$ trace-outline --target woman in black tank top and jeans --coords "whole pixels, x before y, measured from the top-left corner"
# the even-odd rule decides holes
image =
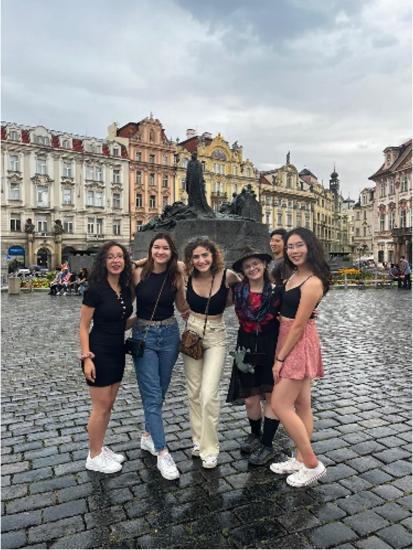
[[[137,320],[133,329],[133,339],[145,342],[143,357],[134,356],[134,366],[144,408],[145,428],[141,438],[141,449],[149,452],[157,457],[157,466],[164,478],[171,480],[179,477],[179,473],[166,445],[162,414],[163,403],[170,383],[173,368],[177,359],[180,339],[178,326],[174,314],[174,305],[182,312],[188,309],[184,294],[184,279],[177,266],[178,254],[174,243],[168,234],[158,233],[152,240],[149,246],[148,257],[145,262],[139,262],[142,266],[137,267],[133,274],[137,303]]]
[[[203,337],[204,356],[199,361],[183,354],[189,405],[190,419],[193,443],[192,456],[201,458],[203,468],[216,468],[219,453],[218,428],[220,404],[218,391],[226,356],[226,329],[223,316],[226,306],[230,305],[229,286],[240,280],[234,272],[224,268],[222,255],[216,244],[208,239],[202,237],[189,241],[184,250],[186,268],[189,274],[186,297],[190,310],[190,315],[187,321],[187,328]],[[211,296],[209,301],[206,326],[205,317],[209,294]]]

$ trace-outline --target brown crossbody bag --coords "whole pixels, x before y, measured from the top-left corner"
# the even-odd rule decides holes
[[[205,335],[210,300],[211,298],[212,290],[215,278],[215,274],[212,278],[210,290],[205,312],[205,319],[203,331],[203,335],[201,336],[194,331],[187,329],[187,321],[185,325],[185,329],[181,336],[180,349],[179,347],[180,352],[194,359],[198,360],[202,359],[204,352],[203,343],[203,339]]]

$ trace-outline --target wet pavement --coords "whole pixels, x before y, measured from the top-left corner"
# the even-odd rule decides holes
[[[314,448],[328,467],[328,476],[310,489],[293,489],[266,468],[249,469],[246,459],[239,454],[239,442],[248,433],[244,408],[224,404],[231,365],[227,362],[221,388],[223,406],[220,427],[221,452],[217,470],[203,470],[199,460],[190,458],[191,443],[182,364],[178,359],[165,407],[165,417],[168,445],[182,474],[179,480],[171,483],[161,478],[154,458],[139,449],[143,413],[130,361],[109,427],[107,443],[128,458],[121,473],[108,476],[85,471],[89,399],[76,358],[79,349],[77,332],[80,297],[50,297],[44,293],[15,296],[3,295],[2,441],[2,548],[410,548],[411,542],[411,396],[410,291],[386,290],[332,290],[321,304],[319,323],[327,376],[314,387],[315,434]],[[283,429],[279,431],[275,443],[276,456],[282,459],[292,446]],[[229,342],[233,347],[236,331],[234,313],[228,310]]]

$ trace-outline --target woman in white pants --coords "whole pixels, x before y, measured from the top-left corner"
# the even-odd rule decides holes
[[[218,426],[220,408],[219,393],[219,385],[224,366],[226,354],[226,330],[223,315],[226,306],[230,303],[229,286],[240,280],[234,272],[224,268],[222,253],[214,242],[205,237],[192,239],[186,246],[184,251],[186,268],[189,275],[186,295],[186,299],[190,308],[190,313],[187,323],[187,329],[195,332],[203,338],[204,355],[199,361],[183,354],[189,405],[190,419],[193,443],[192,456],[201,458],[203,468],[216,468],[219,453]]]

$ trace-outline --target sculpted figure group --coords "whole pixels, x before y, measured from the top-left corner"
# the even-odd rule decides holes
[[[86,462],[87,469],[105,473],[119,472],[126,457],[105,446],[105,434],[125,368],[125,331],[132,327],[133,361],[144,412],[144,423],[140,443],[141,449],[155,457],[160,474],[168,480],[179,479],[180,473],[169,450],[163,419],[163,408],[179,351],[180,337],[175,310],[186,319],[186,328],[202,338],[203,356],[196,359],[183,354],[190,424],[193,444],[188,459],[200,459],[203,468],[211,469],[219,466],[220,387],[227,384],[227,401],[245,405],[247,434],[240,444],[240,450],[254,467],[270,464],[270,470],[277,475],[286,475],[287,484],[296,487],[308,486],[327,473],[326,469],[313,452],[311,441],[313,426],[311,407],[311,381],[324,374],[314,312],[329,287],[329,272],[321,245],[312,232],[298,227],[287,234],[281,230],[270,237],[273,256],[248,247],[230,269],[224,268],[224,258],[218,246],[205,236],[193,239],[186,244],[183,261],[179,261],[176,245],[167,233],[157,233],[150,243],[147,258],[132,263],[126,248],[116,242],[107,242],[96,256],[81,309],[80,336],[82,369],[90,393],[92,408],[88,424],[89,452]],[[230,380],[221,380],[227,354],[226,329],[223,315],[226,308],[233,305],[239,324],[238,334]],[[295,445],[296,453],[282,462],[274,462],[273,441],[281,422]]]

